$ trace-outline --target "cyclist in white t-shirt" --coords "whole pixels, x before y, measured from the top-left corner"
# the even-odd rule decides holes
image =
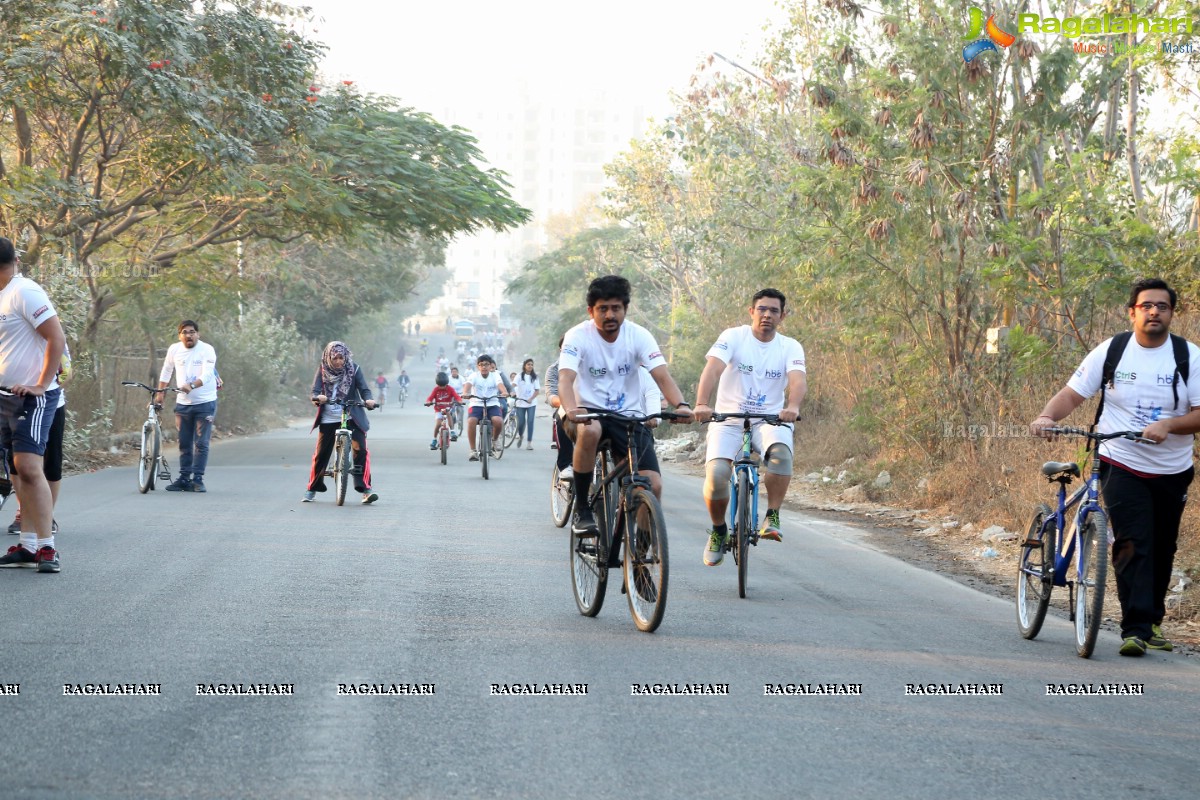
[[[469,401],[467,425],[468,440],[471,451],[469,461],[479,461],[476,452],[476,428],[485,415],[489,418],[492,428],[493,450],[502,447],[501,437],[503,413],[499,398],[506,397],[508,393],[500,379],[491,356],[485,353],[479,356],[476,363],[477,371],[464,380],[464,393],[476,396]]]
[[[724,330],[710,349],[698,386],[696,414],[700,421],[710,420],[713,413],[752,413],[777,415],[783,422],[792,423],[799,417],[799,407],[807,391],[805,353],[799,342],[777,332],[786,315],[786,297],[776,289],[764,288],[753,295],[749,309],[750,324]],[[711,424],[708,431],[704,496],[713,526],[704,554],[704,564],[714,567],[722,562],[728,533],[725,517],[729,501],[729,485],[733,461],[741,447],[743,420],[737,419]],[[773,426],[757,420],[752,423],[752,445],[762,456],[767,505],[759,537],[776,541],[782,541],[779,513],[793,472],[793,425]],[[715,408],[708,404],[714,385],[718,391]]]
[[[593,467],[601,438],[611,441],[616,452],[625,452],[628,446],[624,427],[605,421],[579,421],[578,416],[593,408],[637,417],[648,413],[644,406],[644,393],[638,368],[644,365],[683,424],[693,422],[692,411],[672,377],[658,345],[647,329],[625,319],[631,297],[630,282],[621,276],[610,275],[593,280],[587,289],[588,320],[574,327],[565,335],[559,359],[559,398],[569,423],[563,425],[575,443],[573,462],[576,497],[587,497],[591,487]],[[635,433],[639,472],[648,478],[656,496],[661,497],[662,482],[650,432],[640,425]],[[572,530],[579,535],[599,535],[592,511],[583,503],[576,503],[576,516]]]

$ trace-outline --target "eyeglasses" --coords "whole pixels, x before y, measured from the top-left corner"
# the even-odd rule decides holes
[[[1172,306],[1168,303],[1162,302],[1144,302],[1135,305],[1135,307],[1147,313],[1153,310],[1157,310],[1161,313],[1167,312],[1172,310]]]
[[[189,330],[184,330],[179,332],[181,336],[187,336],[196,335],[197,331],[193,329]]]

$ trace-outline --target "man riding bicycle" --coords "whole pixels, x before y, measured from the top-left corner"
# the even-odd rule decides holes
[[[503,448],[501,437],[503,414],[499,398],[506,397],[507,393],[499,379],[499,374],[495,370],[495,364],[490,355],[482,353],[476,362],[477,372],[468,377],[464,384],[465,393],[474,396],[470,401],[467,424],[468,440],[471,450],[469,461],[479,461],[476,451],[476,427],[486,417],[491,420],[493,449]]]
[[[806,393],[806,367],[804,350],[798,341],[776,331],[786,315],[784,294],[768,287],[754,294],[749,308],[750,324],[724,330],[707,353],[707,361],[697,388],[696,418],[702,422],[711,420],[714,410],[708,403],[714,386],[717,390],[716,413],[776,414],[784,423],[793,423],[799,417],[799,407]],[[742,446],[743,423],[740,419],[711,424],[708,431],[704,496],[713,526],[703,555],[705,565],[714,566],[722,563],[729,533],[725,518],[729,502],[732,463]],[[781,541],[780,509],[792,476],[793,425],[772,426],[759,419],[752,423],[753,448],[763,456],[767,504],[759,538]]]
[[[658,408],[646,410],[638,367],[645,366],[682,423],[693,422],[693,413],[671,375],[658,345],[648,330],[625,319],[631,297],[630,282],[623,277],[612,275],[592,280],[586,295],[589,319],[568,331],[564,338],[559,360],[559,396],[569,424],[563,424],[575,444],[573,463],[576,497],[586,498],[591,488],[593,467],[601,440],[610,441],[616,452],[625,452],[628,448],[625,427],[608,421],[580,421],[578,416],[592,410],[605,410],[630,416],[658,413]],[[661,498],[662,482],[651,433],[641,425],[636,428],[639,473],[648,478],[655,496]],[[598,535],[598,528],[591,509],[579,501],[572,529],[578,535]]]

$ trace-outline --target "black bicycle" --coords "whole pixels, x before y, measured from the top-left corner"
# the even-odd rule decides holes
[[[343,505],[347,494],[350,475],[361,475],[362,470],[353,464],[353,453],[352,432],[348,424],[350,418],[349,407],[361,407],[371,410],[363,401],[342,400],[338,402],[341,407],[341,420],[340,427],[334,431],[335,440],[331,466],[325,471],[324,476],[333,478],[335,494],[335,503],[338,507]]]
[[[581,615],[597,616],[605,598],[609,568],[623,567],[623,590],[626,594],[631,615],[639,630],[652,632],[660,625],[665,612],[669,581],[669,557],[667,533],[660,503],[651,489],[649,479],[639,475],[637,470],[636,427],[652,419],[674,420],[680,417],[673,412],[662,412],[645,416],[628,416],[606,411],[595,411],[576,416],[578,420],[610,420],[627,426],[627,454],[615,464],[610,442],[602,439],[598,449],[593,485],[587,499],[597,522],[599,536],[572,533],[570,539],[570,562],[574,596]]]

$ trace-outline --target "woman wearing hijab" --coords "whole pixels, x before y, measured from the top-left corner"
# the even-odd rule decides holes
[[[312,429],[318,429],[318,439],[313,458],[310,480],[302,502],[314,502],[316,493],[326,491],[324,478],[335,440],[335,432],[341,425],[343,403],[347,401],[363,402],[369,410],[375,407],[367,382],[348,347],[341,341],[332,341],[325,347],[320,365],[316,372],[312,392],[312,401],[318,408]],[[354,465],[353,475],[356,490],[362,494],[362,504],[371,504],[379,497],[371,488],[371,479],[366,437],[369,423],[362,407],[352,405],[348,407]]]

